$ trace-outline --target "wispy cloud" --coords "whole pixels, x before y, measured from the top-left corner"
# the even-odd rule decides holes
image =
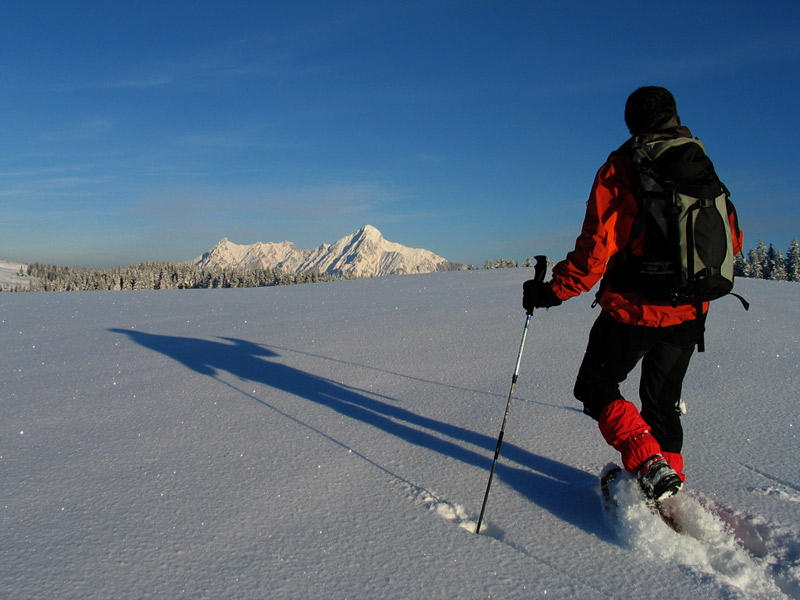
[[[11,174],[7,173],[0,174],[0,196],[16,198],[27,203],[46,197],[52,200],[60,198],[88,197],[97,195],[96,188],[113,179],[113,175],[93,176],[80,176],[74,175],[52,176],[54,169],[44,169],[39,171],[19,172]]]
[[[164,190],[143,196],[137,202],[137,210],[152,216],[171,216],[188,211],[222,213],[229,215],[245,214],[257,219],[267,216],[284,217],[305,217],[321,219],[348,214],[368,212],[395,201],[401,196],[374,182],[354,182],[278,189],[269,191],[256,191],[244,189],[210,189],[206,187],[197,190],[177,189]]]
[[[293,217],[306,216],[324,217],[363,212],[374,209],[391,196],[379,185],[367,182],[355,182],[357,183],[337,184],[283,190],[266,194],[262,199],[266,210]]]

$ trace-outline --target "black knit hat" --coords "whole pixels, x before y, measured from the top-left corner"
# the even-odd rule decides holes
[[[629,96],[625,108],[625,121],[628,128],[633,135],[640,135],[662,129],[673,117],[677,117],[676,103],[672,94],[666,88],[655,86],[646,86],[638,89]]]

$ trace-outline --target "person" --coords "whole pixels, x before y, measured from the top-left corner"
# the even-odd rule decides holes
[[[635,90],[626,101],[624,118],[632,138],[617,151],[612,153],[597,173],[588,202],[581,232],[572,251],[552,268],[552,279],[546,282],[531,280],[523,284],[523,307],[527,310],[552,307],[589,290],[602,279],[596,299],[602,310],[592,327],[574,388],[574,396],[583,403],[585,413],[595,419],[606,442],[620,452],[623,467],[638,478],[646,496],[658,500],[677,493],[684,481],[683,436],[680,408],[682,386],[695,346],[702,338],[708,304],[704,302],[700,310],[695,304],[677,305],[650,301],[638,292],[616,290],[612,275],[626,257],[642,254],[642,234],[631,240],[632,229],[638,216],[637,194],[641,194],[641,183],[630,154],[624,151],[635,138],[642,142],[693,136],[687,127],[682,125],[673,95],[663,87],[648,86]],[[621,394],[619,386],[641,359],[642,364],[639,391],[641,411]],[[743,238],[735,219],[731,217],[734,253],[740,252]]]

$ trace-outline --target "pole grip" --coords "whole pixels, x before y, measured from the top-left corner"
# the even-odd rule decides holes
[[[542,255],[535,256],[534,275],[534,280],[539,282],[543,282],[546,274],[547,262],[546,256]],[[527,315],[533,315],[533,307],[526,312]]]
[[[546,256],[542,255],[538,255],[534,257],[536,261],[534,267],[534,280],[538,281],[543,282],[545,277],[546,272],[547,264]]]

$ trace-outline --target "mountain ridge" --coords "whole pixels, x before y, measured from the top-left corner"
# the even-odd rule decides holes
[[[429,250],[409,247],[385,239],[380,231],[374,226],[368,224],[354,233],[343,237],[330,244],[324,243],[312,250],[300,249],[291,241],[273,242],[257,242],[245,245],[237,244],[224,237],[210,250],[191,261],[195,265],[203,267],[226,268],[274,268],[297,273],[324,273],[337,276],[366,277],[430,272],[463,269],[463,265],[453,263]]]

